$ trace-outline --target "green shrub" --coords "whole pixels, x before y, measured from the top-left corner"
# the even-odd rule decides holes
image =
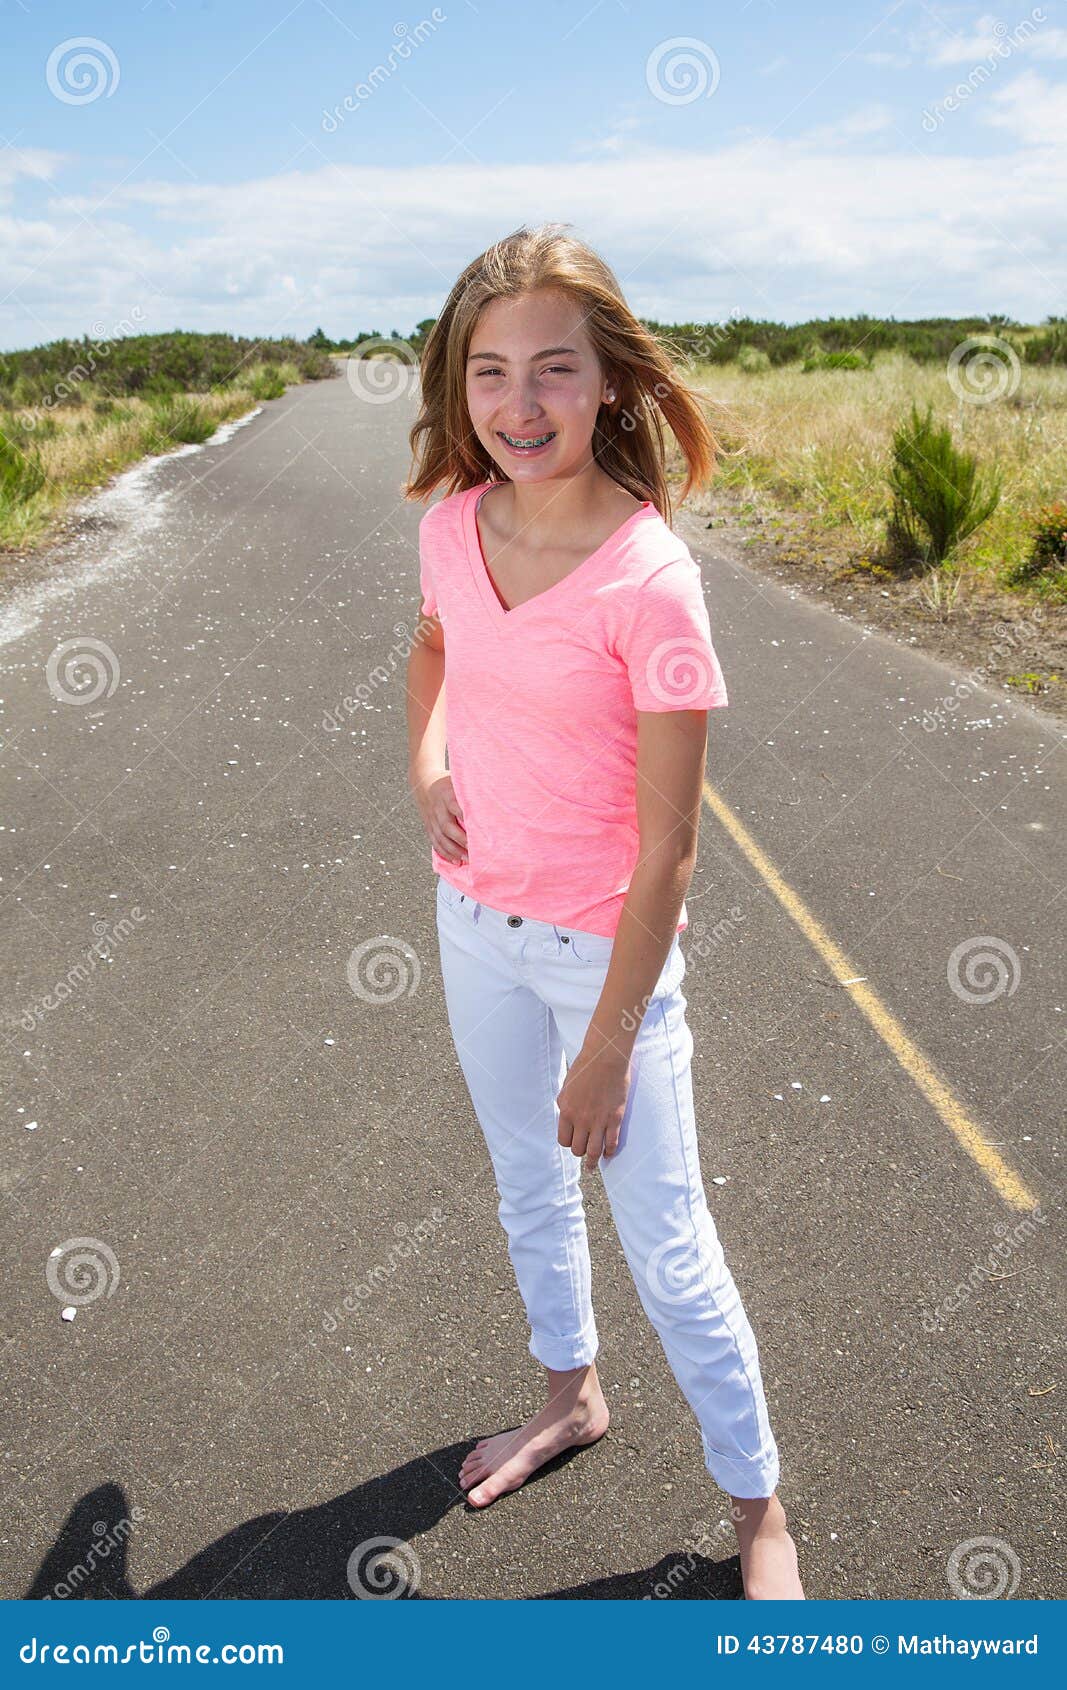
[[[1057,501],[1040,509],[1036,516],[1030,554],[1015,566],[1008,578],[1011,585],[1020,585],[1055,576],[1067,570],[1067,502]]]
[[[271,400],[283,396],[286,390],[286,385],[275,365],[266,362],[260,371],[256,372],[248,386],[248,390],[257,401]]]
[[[763,350],[746,343],[740,347],[737,354],[737,364],[741,371],[747,374],[759,374],[771,370],[771,362],[767,353]]]
[[[807,354],[802,365],[802,374],[817,370],[838,370],[867,369],[871,367],[872,360],[868,355],[858,351],[827,351],[819,350]]]
[[[4,433],[0,433],[0,502],[12,504],[24,502],[33,497],[44,485],[46,476],[38,453],[24,451]]]
[[[217,425],[194,398],[167,398],[152,403],[150,429],[151,449],[157,452],[165,452],[182,443],[195,444],[203,443],[214,433]]]
[[[964,539],[988,519],[1000,500],[1001,478],[995,471],[987,478],[979,473],[976,456],[954,447],[948,425],[935,425],[930,404],[922,417],[913,401],[909,419],[894,430],[888,481],[894,500],[889,526],[890,555],[899,563],[939,568]]]

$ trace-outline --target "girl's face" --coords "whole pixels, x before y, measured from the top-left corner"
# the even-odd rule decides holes
[[[591,441],[598,410],[612,390],[612,382],[603,374],[592,342],[583,325],[579,304],[557,289],[542,288],[517,298],[493,300],[480,314],[471,339],[466,371],[466,399],[473,428],[481,443],[506,476],[517,482],[533,482],[574,473],[591,461]]]

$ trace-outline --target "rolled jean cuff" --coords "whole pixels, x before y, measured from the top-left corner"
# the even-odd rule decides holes
[[[595,1322],[591,1322],[579,1337],[561,1337],[532,1329],[528,1347],[532,1356],[553,1371],[562,1372],[589,1365],[598,1353],[598,1337]]]
[[[754,1457],[746,1459],[727,1455],[713,1449],[702,1435],[703,1450],[706,1468],[720,1488],[729,1495],[744,1499],[756,1499],[770,1497],[776,1490],[780,1475],[780,1464],[776,1446],[772,1443]]]

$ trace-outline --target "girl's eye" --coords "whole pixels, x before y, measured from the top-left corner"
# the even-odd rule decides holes
[[[502,373],[499,367],[485,367],[477,372],[478,376],[494,376]],[[547,368],[546,373],[574,373],[573,367],[567,366],[552,366]]]

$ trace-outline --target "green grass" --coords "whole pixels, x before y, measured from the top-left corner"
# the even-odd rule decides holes
[[[32,549],[49,542],[71,503],[149,454],[167,453],[184,444],[204,444],[220,425],[284,394],[288,385],[338,374],[332,358],[290,342],[255,343],[223,336],[178,336],[137,337],[144,362],[134,363],[132,342],[117,343],[109,362],[74,380],[56,378],[57,347],[68,350],[80,343],[60,343],[0,360],[0,549]],[[178,383],[183,369],[196,381],[212,370],[220,379],[185,391]],[[275,356],[253,356],[263,346]]]
[[[982,470],[999,472],[1002,494],[994,512],[960,546],[957,560],[973,581],[1030,598],[1067,599],[1067,571],[1048,570],[1027,576],[1023,568],[1033,552],[1043,509],[1062,497],[1067,481],[1067,368],[1058,364],[1022,364],[1017,388],[992,404],[968,403],[952,391],[944,364],[920,365],[901,351],[876,356],[868,369],[803,371],[801,363],[746,370],[736,363],[696,366],[689,377],[707,398],[709,417],[726,451],[715,483],[693,507],[713,514],[717,485],[732,491],[755,524],[788,517],[806,551],[862,567],[887,564],[886,539],[893,502],[888,476],[894,432],[914,403],[931,406],[935,421],[948,428],[954,449],[973,454]]]

